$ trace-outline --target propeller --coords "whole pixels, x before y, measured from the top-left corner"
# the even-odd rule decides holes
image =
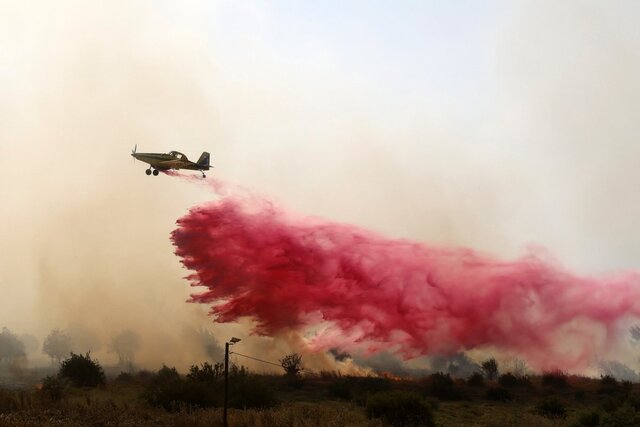
[[[131,155],[132,153],[132,161],[135,163],[136,158],[135,158],[134,154],[135,156],[137,149],[137,144],[136,144],[133,149]]]

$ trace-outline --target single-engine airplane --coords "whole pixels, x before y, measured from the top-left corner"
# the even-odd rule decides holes
[[[150,165],[145,174],[157,176],[159,172],[172,169],[177,170],[181,169],[196,170],[201,171],[203,178],[206,177],[204,171],[207,171],[211,168],[210,163],[210,156],[208,152],[203,152],[197,162],[193,162],[187,159],[185,155],[176,151],[171,151],[168,153],[137,153],[137,144],[132,151],[131,156]]]

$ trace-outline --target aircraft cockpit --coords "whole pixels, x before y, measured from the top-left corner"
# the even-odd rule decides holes
[[[176,151],[172,151],[168,154],[175,158],[181,160],[186,160],[186,156],[185,156],[181,153]]]

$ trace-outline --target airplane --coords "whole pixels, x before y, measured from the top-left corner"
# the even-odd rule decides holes
[[[152,175],[157,176],[159,172],[172,169],[179,170],[177,169],[199,170],[202,174],[203,178],[206,177],[204,171],[210,169],[210,156],[208,152],[203,152],[197,162],[189,161],[185,155],[176,151],[171,151],[168,153],[137,153],[137,143],[131,154],[134,158],[149,164],[149,168],[145,170],[146,175]]]

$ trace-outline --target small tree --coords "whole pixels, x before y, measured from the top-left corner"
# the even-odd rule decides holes
[[[45,339],[43,345],[43,352],[49,356],[52,360],[52,363],[55,360],[59,362],[71,353],[72,349],[72,343],[70,337],[65,332],[55,328]]]
[[[493,358],[492,358],[485,361],[481,364],[481,367],[486,376],[489,380],[493,380],[497,377],[498,373],[498,365],[495,359]]]
[[[292,353],[287,355],[283,358],[279,360],[283,369],[284,369],[287,376],[298,376],[303,369],[302,366],[302,356],[296,353]]]
[[[89,352],[84,356],[77,354],[71,353],[71,357],[62,362],[59,372],[59,377],[64,378],[68,378],[72,384],[78,387],[94,387],[105,384],[105,375],[102,368],[97,361],[91,360]]]
[[[6,327],[3,327],[0,336],[0,363],[10,363],[18,359],[24,358],[25,354],[25,347],[22,341]]]
[[[135,354],[139,350],[140,344],[140,339],[137,333],[130,330],[126,330],[113,337],[109,348],[118,355],[119,361],[119,365],[124,366],[132,366]]]

